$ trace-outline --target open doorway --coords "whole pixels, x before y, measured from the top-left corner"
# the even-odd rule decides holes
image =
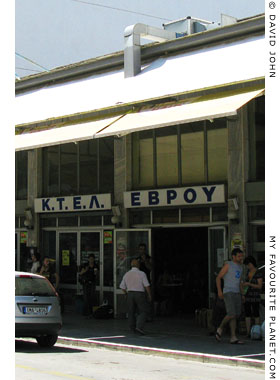
[[[208,229],[205,227],[189,228],[165,228],[155,229],[152,231],[153,257],[154,267],[153,280],[154,296],[156,308],[156,314],[164,316],[193,314],[196,309],[208,306]]]

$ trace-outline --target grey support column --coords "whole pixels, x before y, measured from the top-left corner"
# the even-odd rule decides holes
[[[33,150],[28,151],[28,188],[27,203],[27,207],[31,209],[33,216],[33,228],[28,230],[28,234],[27,247],[39,247],[39,219],[38,215],[34,211],[34,202],[35,198],[39,197],[41,193],[41,150],[37,149]]]

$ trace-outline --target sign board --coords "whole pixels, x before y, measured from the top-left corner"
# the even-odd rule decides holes
[[[34,200],[35,213],[40,213],[63,212],[84,211],[111,210],[111,194],[96,194],[94,195],[83,195],[71,196],[63,197],[63,196],[51,198],[39,198]]]
[[[225,203],[225,190],[224,185],[211,185],[207,186],[201,186],[178,188],[159,189],[151,190],[138,191],[124,192],[124,204],[125,208],[148,207],[176,206],[201,205],[220,203]]]

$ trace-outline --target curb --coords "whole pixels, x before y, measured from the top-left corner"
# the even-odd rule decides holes
[[[118,350],[148,355],[154,355],[166,357],[170,357],[179,359],[183,359],[193,361],[197,361],[205,363],[217,363],[221,364],[234,366],[239,367],[247,367],[259,369],[265,369],[265,361],[235,357],[223,356],[222,355],[206,354],[197,352],[193,352],[155,348],[140,346],[124,344],[106,342],[104,341],[72,338],[59,336],[57,342],[62,344],[86,347],[105,348],[105,349]]]

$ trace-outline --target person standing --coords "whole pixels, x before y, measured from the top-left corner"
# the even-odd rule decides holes
[[[45,256],[43,260],[43,262],[39,272],[38,273],[43,276],[47,278],[55,288],[57,290],[58,290],[59,282],[59,277],[55,270],[54,266],[50,263],[50,258],[47,256]]]
[[[138,268],[140,268],[140,264],[138,259],[133,259],[131,262],[131,270],[124,275],[122,280],[120,284],[120,287],[125,294],[127,294],[128,310],[128,320],[130,329],[138,334],[145,335],[143,328],[146,321],[147,315],[149,311],[149,304],[146,299],[145,292],[146,292],[150,303],[152,299],[151,294],[150,284],[145,273]],[[137,318],[135,317],[137,312]]]
[[[226,325],[229,323],[231,336],[230,341],[231,344],[242,344],[244,343],[237,338],[236,333],[237,318],[240,316],[242,303],[241,288],[242,265],[244,253],[240,248],[236,248],[232,250],[232,261],[227,262],[220,271],[216,278],[216,282],[218,294],[219,299],[224,299],[226,310],[226,314],[216,332],[216,340],[220,342],[221,340],[222,333]],[[221,284],[222,278],[224,281],[224,287],[222,291]]]
[[[256,325],[260,325],[260,316],[259,311],[261,299],[260,296],[261,288],[262,290],[263,280],[262,275],[260,271],[258,271],[255,258],[253,256],[249,256],[244,259],[244,264],[247,265],[248,271],[245,281],[243,284],[243,293],[245,297],[245,302],[244,306],[245,310],[245,320],[246,326],[247,336],[250,337],[251,323],[251,318],[253,317]]]
[[[35,274],[38,273],[39,270],[41,265],[40,261],[40,257],[38,252],[33,252],[31,255],[32,265],[30,271],[30,272]]]
[[[89,261],[87,266],[83,267],[79,273],[82,279],[83,286],[84,306],[84,315],[90,318],[93,317],[93,312],[94,300],[96,285],[96,276],[98,271],[98,267],[95,262],[95,258],[94,254],[90,254],[89,257]]]

